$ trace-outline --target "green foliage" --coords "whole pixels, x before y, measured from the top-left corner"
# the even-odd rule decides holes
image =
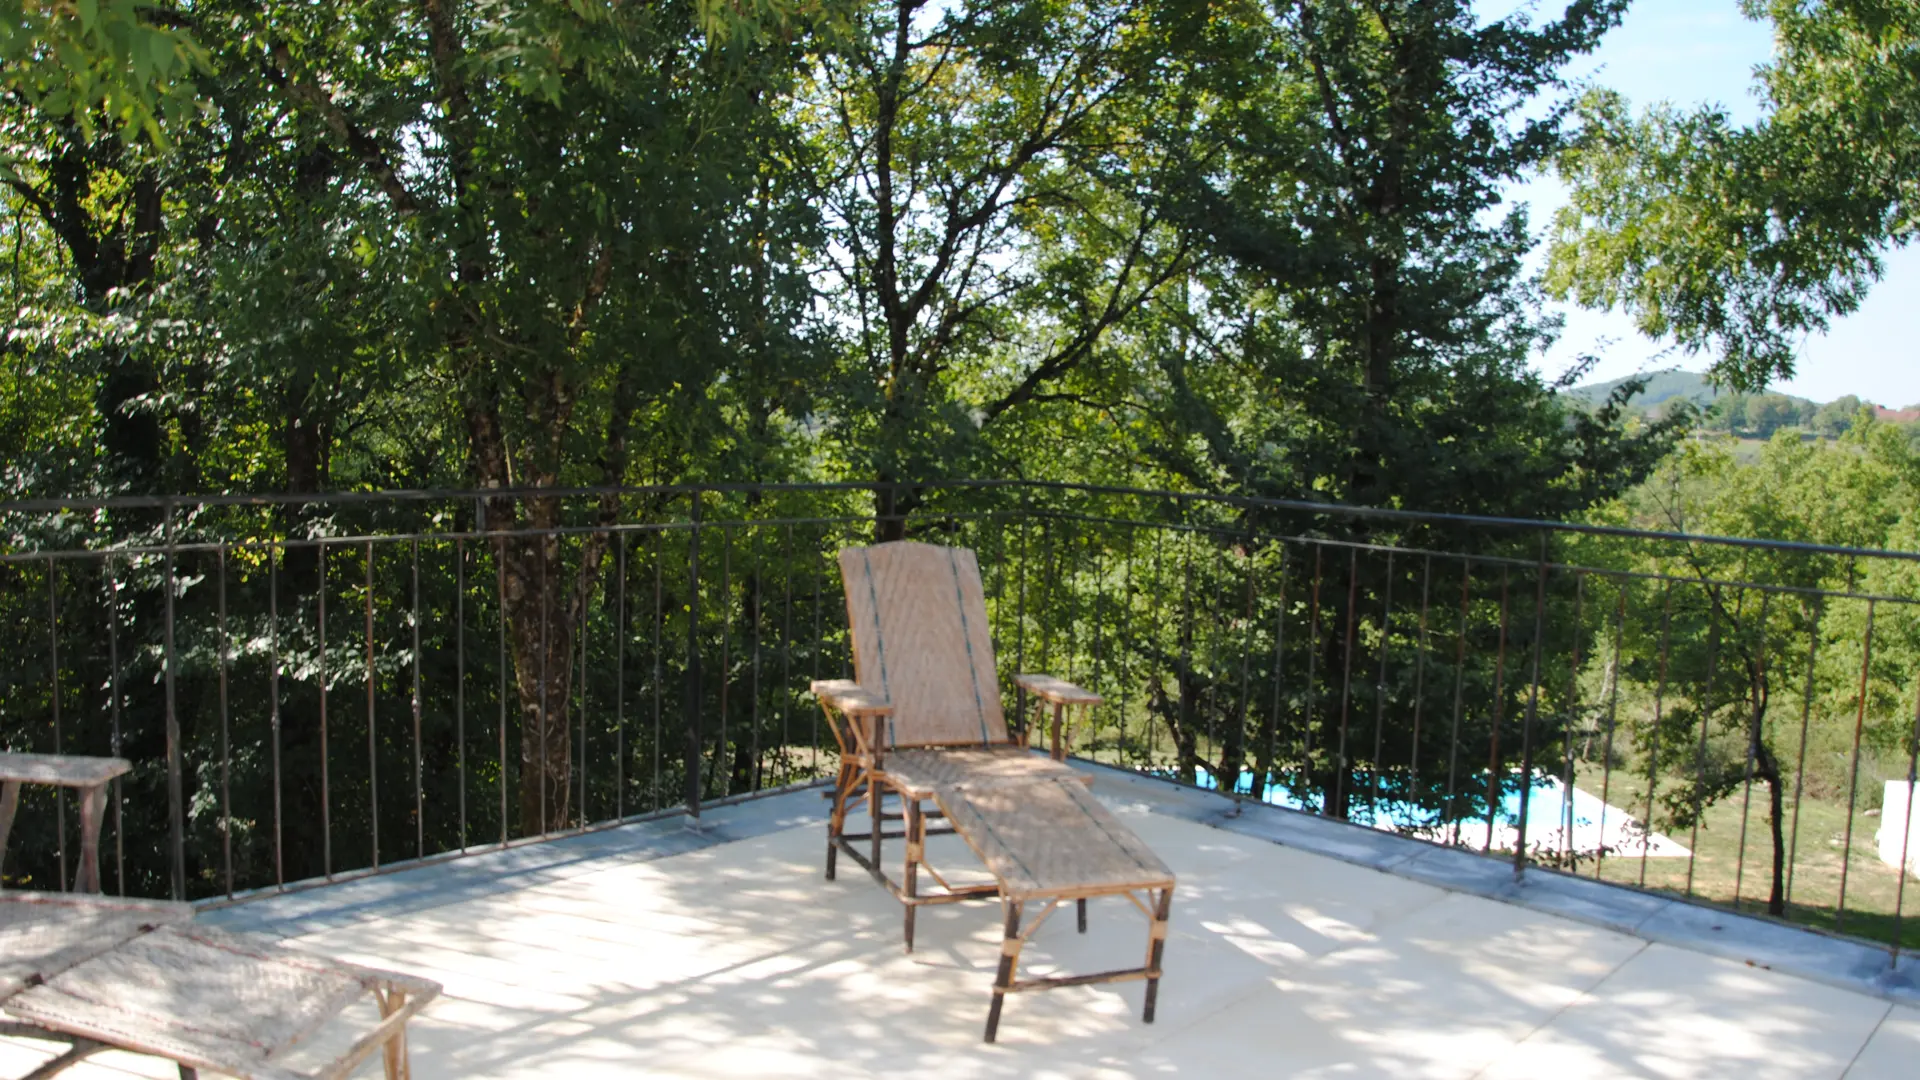
[[[1636,772],[1658,804],[1657,829],[1694,829],[1707,807],[1757,781],[1769,789],[1775,854],[1788,844],[1782,807],[1789,789],[1839,803],[1876,797],[1879,779],[1903,775],[1914,744],[1911,674],[1920,659],[1912,563],[1896,559],[1861,559],[1793,550],[1682,542],[1664,546],[1596,540],[1582,559],[1647,576],[1613,583],[1637,618],[1616,645],[1612,628],[1595,626],[1604,657],[1617,647],[1621,666],[1606,677],[1621,685]],[[1856,549],[1910,551],[1920,495],[1920,461],[1900,430],[1867,422],[1834,443],[1807,442],[1786,431],[1766,443],[1756,461],[1742,462],[1723,443],[1689,443],[1628,497],[1601,512],[1601,520],[1705,536],[1755,537]],[[1784,913],[1784,879],[1776,874],[1771,902],[1775,915]]]
[[[1009,6],[891,0],[624,3],[431,0],[423,3],[102,5],[100,29],[63,4],[22,7],[8,46],[65,67],[8,69],[45,86],[4,100],[7,335],[0,375],[0,446],[15,494],[553,487],[787,480],[905,481],[879,531],[938,527],[918,481],[996,474],[1530,517],[1571,517],[1630,488],[1679,437],[1689,413],[1633,422],[1631,382],[1580,410],[1527,362],[1555,330],[1526,274],[1527,222],[1501,205],[1503,188],[1562,148],[1562,70],[1619,19],[1624,0],[1576,0],[1558,20],[1478,22],[1469,3],[1314,1],[1288,9],[1157,0],[1067,0]],[[1353,795],[1328,750],[1331,716],[1311,704],[1343,667],[1411,647],[1410,614],[1371,614],[1431,583],[1410,566],[1356,562],[1310,575],[1269,538],[1281,522],[1219,511],[1134,580],[1137,590],[1193,590],[1193,626],[1156,617],[1139,591],[1122,621],[1139,632],[1141,665],[1126,674],[1189,768],[1225,776],[1296,746],[1329,803]],[[591,528],[627,516],[668,519],[662,498],[597,497],[588,507],[547,496],[484,501],[485,525],[589,530],[585,541],[518,538],[487,553],[506,639],[488,674],[519,735],[518,804],[497,827],[536,830],[570,820],[569,720],[584,637],[605,633],[613,566],[661,567]],[[1313,664],[1307,688],[1270,713],[1263,745],[1222,743],[1229,688],[1272,634],[1273,666]],[[1521,683],[1479,661],[1448,671],[1478,701],[1461,731],[1512,748]],[[1481,651],[1535,640],[1532,627],[1502,629],[1506,578],[1464,573],[1460,640]],[[1080,554],[1049,553],[1073,592],[1119,585],[1111,566],[1150,558],[1133,537],[1087,531]],[[329,536],[394,524],[289,508],[264,521],[204,515],[201,535]],[[292,623],[280,655],[303,708],[340,664]],[[768,552],[707,541],[727,574],[725,613],[772,569]],[[116,604],[149,640],[166,595],[158,570],[142,565]],[[727,647],[730,624],[680,599],[678,634]],[[430,605],[471,601],[440,551],[422,583]],[[1435,757],[1444,728],[1382,735],[1392,754]],[[1398,540],[1508,550],[1485,534],[1410,530]],[[852,518],[872,509],[862,497],[834,494],[793,512]],[[323,565],[307,550],[279,570],[311,598]],[[376,695],[397,695],[399,645],[376,649]],[[1244,604],[1248,570],[1290,582],[1288,596]],[[141,67],[121,40],[172,41],[172,62]],[[1431,777],[1415,801],[1456,819],[1491,790],[1443,806]],[[126,514],[102,525],[117,541],[141,538],[157,519]],[[1393,530],[1327,519],[1305,527],[1390,542]],[[273,578],[249,563],[232,580],[256,605]],[[386,592],[404,572],[381,557],[337,572],[373,574]],[[1418,694],[1399,674],[1377,700],[1399,708]],[[204,626],[211,601],[203,589],[178,605]],[[129,708],[151,740],[152,693]],[[56,75],[93,80],[59,98]]]
[[[181,84],[204,66],[206,54],[174,20],[174,13],[153,0],[6,0],[0,7],[0,87],[46,113],[71,119],[88,137],[101,122],[127,137],[142,134],[157,142],[165,142],[163,120],[180,121],[193,105]],[[0,156],[0,176],[11,163]]]
[[[1716,373],[1731,385],[1752,391],[1793,372],[1796,341],[1856,308],[1880,272],[1879,252],[1913,238],[1915,179],[1920,170],[1920,4],[1910,0],[1746,0],[1745,11],[1774,24],[1776,56],[1759,74],[1768,113],[1753,127],[1739,128],[1717,107],[1684,112],[1660,103],[1635,116],[1619,94],[1596,90],[1581,101],[1581,135],[1557,160],[1558,171],[1573,189],[1569,205],[1558,213],[1546,282],[1554,295],[1591,307],[1625,310],[1652,337],[1670,336],[1690,352],[1710,352]]]

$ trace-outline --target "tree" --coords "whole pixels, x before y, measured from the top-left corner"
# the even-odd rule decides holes
[[[1143,83],[1154,69],[1129,51],[1148,10],[1131,0],[1005,5],[886,0],[859,6],[846,44],[828,53],[804,98],[803,114],[822,154],[838,317],[849,327],[849,393],[837,420],[850,457],[882,485],[884,537],[898,537],[916,497],[890,485],[944,475],[974,450],[974,433],[1041,395],[1094,354],[1105,334],[1147,302],[1182,262],[1178,243],[1169,245],[1155,208],[1108,196],[1109,172],[1129,173],[1124,132],[1127,106],[1155,96]]]
[[[1858,711],[1863,609],[1858,603],[1809,599],[1812,590],[1848,590],[1868,584],[1855,576],[1853,560],[1781,549],[1750,549],[1691,542],[1670,549],[1597,541],[1584,558],[1653,576],[1627,588],[1634,611],[1660,613],[1627,634],[1621,644],[1623,680],[1664,690],[1664,709],[1650,710],[1631,726],[1647,774],[1663,778],[1654,828],[1696,828],[1707,808],[1758,780],[1765,788],[1771,871],[1768,913],[1785,916],[1786,796],[1789,786],[1835,786],[1830,777],[1797,777],[1792,741],[1800,701],[1822,703],[1815,745],[1844,761],[1855,714],[1872,717],[1869,737],[1883,747],[1901,743],[1910,724],[1902,674],[1911,670],[1914,621],[1903,605],[1886,605],[1877,630],[1870,709]],[[1903,438],[1870,428],[1855,429],[1838,448],[1777,435],[1751,464],[1742,464],[1725,445],[1690,443],[1662,465],[1657,478],[1597,515],[1598,519],[1691,534],[1751,537],[1872,549],[1887,546],[1910,529],[1916,462]],[[1911,571],[1904,561],[1875,560],[1869,579],[1893,596]],[[1816,640],[1822,666],[1810,671],[1796,662]],[[1595,640],[1608,641],[1613,630],[1596,626]]]
[[[1788,396],[1777,394],[1764,394],[1749,400],[1747,411],[1747,427],[1757,438],[1771,438],[1775,432],[1798,423],[1800,418],[1800,409]]]
[[[1753,126],[1739,127],[1717,106],[1683,112],[1661,103],[1634,117],[1620,95],[1598,90],[1581,102],[1581,135],[1555,163],[1572,190],[1569,204],[1556,215],[1547,279],[1551,293],[1589,307],[1626,310],[1649,337],[1671,336],[1688,352],[1712,352],[1715,376],[1731,385],[1757,391],[1770,381],[1792,375],[1798,338],[1857,308],[1881,271],[1880,252],[1911,241],[1916,227],[1915,178],[1920,176],[1920,67],[1911,62],[1920,21],[1917,0],[1742,0],[1747,15],[1774,24],[1776,58],[1759,72],[1767,113]]]
[[[1816,430],[1830,438],[1840,438],[1851,429],[1863,405],[1858,396],[1846,395],[1818,408],[1812,422]]]
[[[1593,415],[1572,411],[1525,364],[1531,349],[1551,332],[1526,285],[1521,262],[1530,244],[1522,214],[1497,215],[1502,186],[1558,147],[1560,112],[1525,116],[1572,56],[1593,46],[1624,5],[1576,2],[1562,19],[1535,27],[1522,16],[1481,26],[1467,4],[1314,2],[1279,6],[1231,5],[1170,20],[1161,52],[1178,76],[1177,118],[1152,128],[1168,164],[1150,197],[1201,252],[1192,269],[1114,336],[1112,365],[1079,371],[1063,388],[1110,418],[1096,430],[1126,432],[1135,468],[1163,484],[1207,491],[1426,510],[1550,517],[1574,512],[1629,488],[1677,438],[1690,412],[1660,421],[1629,437],[1620,426],[1631,382]],[[1150,684],[1150,697],[1190,771],[1205,770],[1227,785],[1250,759],[1257,789],[1271,772],[1276,741],[1263,732],[1211,746],[1205,732],[1242,732],[1241,718],[1219,713],[1245,674],[1235,657],[1273,655],[1274,589],[1243,598],[1247,579],[1279,573],[1278,550],[1249,551],[1246,532],[1300,528],[1298,520],[1251,511],[1204,534],[1233,558],[1195,558],[1195,577],[1176,586],[1215,627],[1143,623],[1165,684]],[[1373,622],[1387,584],[1385,566],[1339,563],[1319,576],[1323,597],[1311,616],[1296,590],[1284,618],[1340,627],[1351,604],[1364,613],[1353,638],[1370,655],[1403,629]],[[1292,699],[1279,746],[1313,747],[1316,771],[1299,781],[1345,814],[1354,754],[1336,763],[1333,717],[1309,712],[1312,689]],[[1344,635],[1319,633],[1313,669],[1325,680],[1349,666]],[[1312,529],[1384,542],[1391,528],[1330,514]],[[1492,537],[1450,535],[1445,542],[1472,545]]]

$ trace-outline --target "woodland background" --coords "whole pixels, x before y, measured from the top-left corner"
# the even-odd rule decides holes
[[[0,466],[12,498],[855,482],[858,494],[716,497],[719,520],[867,515],[867,536],[935,535],[962,506],[930,481],[1008,477],[1222,496],[1201,510],[1137,504],[1018,564],[1129,641],[1126,663],[996,585],[995,610],[1124,689],[1093,750],[1215,784],[1290,780],[1328,813],[1353,814],[1357,769],[1448,821],[1488,811],[1537,711],[1547,752],[1629,771],[1674,765],[1670,798],[1647,806],[1655,828],[1691,828],[1738,790],[1749,794],[1737,831],[1784,853],[1803,798],[1862,814],[1910,763],[1919,636],[1886,607],[1871,651],[1856,603],[1758,603],[1768,587],[1917,598],[1911,563],[1555,538],[1557,560],[1658,576],[1607,594],[1640,620],[1616,622],[1567,575],[1515,584],[1462,564],[1457,652],[1390,600],[1419,594],[1410,560],[1314,568],[1314,607],[1283,537],[1532,559],[1542,542],[1463,525],[1265,511],[1248,499],[1655,528],[1914,551],[1920,462],[1902,431],[1865,415],[1827,417],[1824,443],[1785,434],[1739,457],[1700,433],[1715,414],[1633,406],[1644,378],[1576,397],[1584,367],[1544,379],[1527,362],[1557,330],[1544,296],[1619,308],[1709,360],[1721,386],[1753,393],[1792,370],[1794,337],[1859,303],[1885,249],[1912,234],[1920,12],[1912,2],[1747,3],[1781,42],[1760,125],[1630,103],[1562,75],[1618,21],[1629,0],[1582,0],[1485,22],[1465,0],[1042,0],[1033,3],[396,0],[327,4],[18,0],[1,9]],[[291,501],[267,513],[10,513],[9,551],[189,538],[262,544],[189,559],[7,566],[9,669],[0,679],[0,734],[23,749],[66,737],[141,757],[146,806],[167,804],[161,692],[189,694],[177,877],[204,893],[241,884],[330,869],[333,789],[308,775],[342,738],[404,776],[407,742],[370,718],[409,711],[442,764],[459,758],[459,830],[422,795],[373,800],[352,833],[418,834],[421,850],[467,844],[469,780],[483,833],[537,833],[680,797],[657,752],[677,710],[719,715],[690,748],[715,795],[796,777],[803,739],[770,721],[808,707],[791,682],[829,654],[836,619],[822,555],[850,536],[743,525],[691,553],[553,528],[685,520],[686,501],[643,493],[582,499],[536,496],[376,511]],[[1400,677],[1341,689],[1332,673],[1419,657],[1449,670],[1468,724],[1422,732]],[[1511,638],[1544,659],[1545,707],[1489,667],[1509,588],[1535,587],[1549,618]],[[1573,185],[1540,275],[1527,270],[1535,233],[1502,193],[1543,168]],[[508,531],[495,544],[429,541],[424,581],[399,550],[287,546],[368,529],[433,529]],[[583,774],[592,737],[656,747],[652,778],[594,796]],[[494,774],[471,775],[438,684],[499,712]],[[502,630],[497,657],[467,662],[393,597]],[[1465,741],[1486,764],[1471,798],[1394,769]],[[130,890],[167,889],[160,814],[124,828]],[[357,733],[281,725],[362,678],[369,719]],[[1331,695],[1382,721],[1377,751],[1328,757]],[[329,645],[317,617],[331,588],[336,611],[368,608],[364,640]],[[764,638],[773,581],[813,642]],[[652,576],[654,626],[636,629],[613,601]],[[620,699],[619,728],[585,728],[587,692]],[[53,844],[21,856],[8,880],[48,875]],[[263,748],[291,739],[287,801]],[[1723,663],[1722,635],[1780,663]],[[958,532],[1010,560],[1010,530]],[[200,636],[174,658],[162,609]],[[1816,755],[1790,754],[1803,697]],[[1263,721],[1232,684],[1273,687]],[[1765,908],[1790,915],[1779,858]]]

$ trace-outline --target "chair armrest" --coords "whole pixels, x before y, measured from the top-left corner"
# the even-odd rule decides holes
[[[886,719],[893,714],[893,706],[884,696],[851,680],[813,680],[809,688],[826,709],[828,722],[843,755],[871,756],[877,764],[883,745],[882,735]],[[846,718],[845,731],[833,715],[836,711]]]
[[[1083,704],[1088,705],[1098,704],[1104,701],[1101,697],[1063,679],[1046,674],[1018,674],[1014,680],[1016,685],[1043,700],[1059,705]]]
[[[810,683],[810,691],[826,704],[850,717],[869,716],[891,716],[894,708],[883,696],[851,680],[816,680]]]
[[[1056,676],[1029,673],[1016,675],[1014,681],[1019,688],[1035,697],[1037,706],[1052,703],[1050,754],[1057,760],[1064,760],[1070,741],[1064,729],[1064,715],[1068,706],[1090,707],[1103,702],[1101,697]],[[1032,725],[1026,725],[1025,744],[1032,747]]]

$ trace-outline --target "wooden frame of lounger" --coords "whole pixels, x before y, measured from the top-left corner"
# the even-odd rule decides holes
[[[12,964],[0,963],[0,1034],[64,1041],[70,1048],[37,1068],[22,1080],[49,1078],[102,1050],[117,1049],[172,1060],[183,1080],[193,1080],[200,1069],[261,1080],[343,1080],[371,1055],[381,1053],[386,1080],[407,1080],[410,1075],[406,1025],[441,990],[436,982],[282,949],[267,940],[193,925],[190,905],[67,894],[0,894],[10,913],[30,916],[6,924],[33,933],[38,947]],[[304,1071],[285,1068],[279,1058],[370,993],[381,1019],[337,1055]],[[183,995],[166,1015],[142,1015],[123,1000],[130,988],[142,988],[147,1001],[155,984],[177,985]],[[200,1026],[211,1016],[247,1016],[247,1028],[238,1035]],[[198,983],[205,995],[195,1000],[189,987]],[[245,995],[218,992],[222,982]],[[41,908],[49,919],[31,917]]]
[[[1003,716],[983,588],[975,554],[967,549],[904,541],[839,551],[851,630],[856,680],[815,680],[810,687],[821,703],[839,751],[840,764],[832,795],[825,877],[833,881],[842,851],[905,905],[903,940],[911,952],[918,906],[996,897],[997,884],[952,884],[925,860],[926,837],[953,833],[954,829],[928,824],[946,817],[944,810],[926,807],[940,786],[984,779],[1084,779],[1066,765],[1066,710],[1073,705],[1087,710],[1102,699],[1059,678],[1021,674],[1015,682],[1033,694],[1036,717],[1052,704],[1051,756],[1031,754],[1032,723],[1015,739]],[[883,870],[883,840],[906,840],[902,877],[896,881]],[[860,800],[867,803],[871,824],[866,832],[846,832],[848,813]],[[918,876],[924,867],[939,891],[923,893]],[[883,805],[889,792],[897,796],[901,807],[890,812]]]
[[[856,680],[820,680],[812,684],[840,750],[840,768],[831,797],[826,875],[831,881],[842,850],[903,903],[905,948],[913,949],[915,914],[920,905],[1000,897],[1007,926],[984,1039],[993,1042],[1007,992],[1142,979],[1148,983],[1142,1019],[1153,1021],[1173,883],[1172,874],[1085,792],[1086,777],[1066,767],[1066,711],[1099,703],[1101,698],[1052,675],[1018,675],[1015,684],[1033,697],[1037,715],[1017,740],[1008,732],[999,704],[998,684],[976,556],[966,549],[899,542],[839,552],[854,646]],[[1061,902],[1075,901],[1079,932],[1087,931],[1087,899],[1122,894],[1149,918],[1147,962],[1138,968],[1021,981],[1015,978],[1022,946]],[[1134,861],[1079,879],[1072,858],[1036,879],[1003,847],[982,838],[995,831],[983,820],[995,796],[1044,800],[1077,791],[1079,812],[1107,818],[1103,845]],[[996,877],[992,884],[953,885],[924,861],[927,837],[958,832]],[[882,869],[882,840],[906,840],[902,879],[894,882]],[[1051,754],[1044,758],[1030,752],[1032,732],[1052,706]],[[867,802],[872,824],[866,833],[846,833],[848,810],[861,798]],[[924,895],[917,874],[924,865],[941,891]],[[1023,909],[1036,901],[1045,905],[1023,932]],[[882,803],[889,790],[899,797],[900,812],[885,813]],[[901,831],[887,832],[889,821],[901,821]],[[864,854],[853,845],[862,839],[870,845]]]

